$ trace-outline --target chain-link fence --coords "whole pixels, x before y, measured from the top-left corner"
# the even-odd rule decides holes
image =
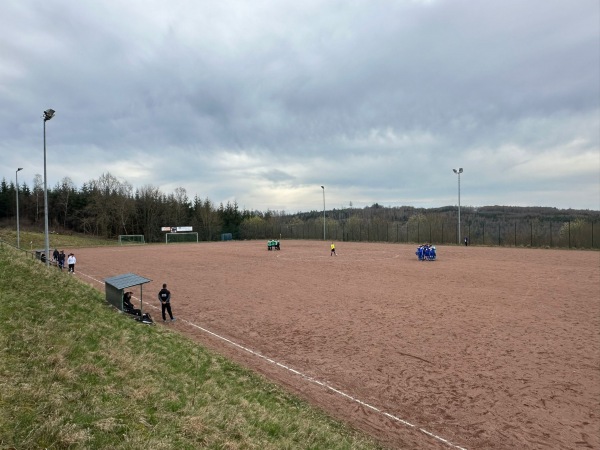
[[[600,249],[600,232],[598,223],[579,219],[572,221],[544,221],[536,220],[490,221],[480,220],[461,223],[459,243],[458,223],[446,221],[411,220],[404,222],[386,222],[377,220],[355,219],[344,220],[327,219],[325,229],[322,220],[313,220],[302,223],[288,224],[273,222],[262,222],[242,223],[240,231],[240,239],[322,239],[331,241],[380,242],[403,243],[463,244],[466,237],[470,245],[557,248]]]

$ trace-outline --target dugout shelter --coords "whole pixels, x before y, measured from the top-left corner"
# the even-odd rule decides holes
[[[107,278],[104,280],[106,297],[107,302],[119,309],[121,311],[123,311],[123,297],[125,289],[136,286],[140,286],[140,309],[143,317],[143,285],[152,281],[152,280],[133,273],[128,273]]]

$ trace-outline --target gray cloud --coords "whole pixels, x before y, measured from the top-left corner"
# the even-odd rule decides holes
[[[35,173],[42,173],[41,114],[48,106],[57,110],[57,117],[48,123],[49,185],[68,175],[79,185],[108,171],[138,187],[151,183],[167,192],[183,186],[189,194],[219,202],[233,200],[250,209],[299,211],[321,209],[321,184],[325,185],[330,207],[373,204],[433,207],[456,203],[456,177],[450,169],[463,165],[462,204],[505,204],[600,209],[599,103],[600,93],[600,8],[597,2],[492,1],[478,6],[464,0],[442,1],[274,2],[209,1],[143,2],[52,2],[8,0],[0,5],[0,24],[7,38],[0,43],[3,64],[0,71],[0,175],[11,179],[15,167],[26,166],[20,180],[32,180]]]

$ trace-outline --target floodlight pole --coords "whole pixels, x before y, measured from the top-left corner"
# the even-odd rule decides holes
[[[47,109],[49,110],[44,111],[43,124],[44,125],[43,130],[44,156],[44,214],[45,236],[45,260],[46,266],[49,266],[49,238],[48,215],[48,197],[47,190],[46,147],[46,122],[54,117],[55,111],[51,109]]]
[[[16,171],[15,175],[16,179],[16,213],[17,223],[16,221],[17,227],[17,248],[20,248],[20,238],[19,217],[19,193],[18,176],[18,172],[24,169],[19,167]]]
[[[323,240],[326,240],[326,226],[325,207],[325,188],[322,184],[321,187],[323,191]]]
[[[462,244],[461,243],[461,227],[460,206],[460,174],[463,173],[463,168],[459,168],[458,170],[453,168],[453,172],[458,175],[458,245]]]

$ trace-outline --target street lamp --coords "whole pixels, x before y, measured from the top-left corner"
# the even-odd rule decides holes
[[[325,209],[325,188],[322,184],[321,187],[323,191],[323,239],[326,240],[326,228]]]
[[[463,168],[458,168],[460,169],[453,169],[453,172],[458,175],[458,243],[460,246],[461,238],[461,230],[460,226],[461,222],[460,215],[460,174],[463,173]]]
[[[45,260],[46,266],[49,266],[49,244],[48,209],[47,179],[46,162],[46,122],[52,119],[55,113],[54,109],[48,109],[44,111],[43,122],[44,125],[43,130],[44,156],[44,211],[45,233]]]
[[[17,248],[20,248],[20,238],[19,219],[19,193],[18,176],[18,172],[24,169],[19,167],[16,171],[15,175],[16,179],[16,202],[17,230]]]

